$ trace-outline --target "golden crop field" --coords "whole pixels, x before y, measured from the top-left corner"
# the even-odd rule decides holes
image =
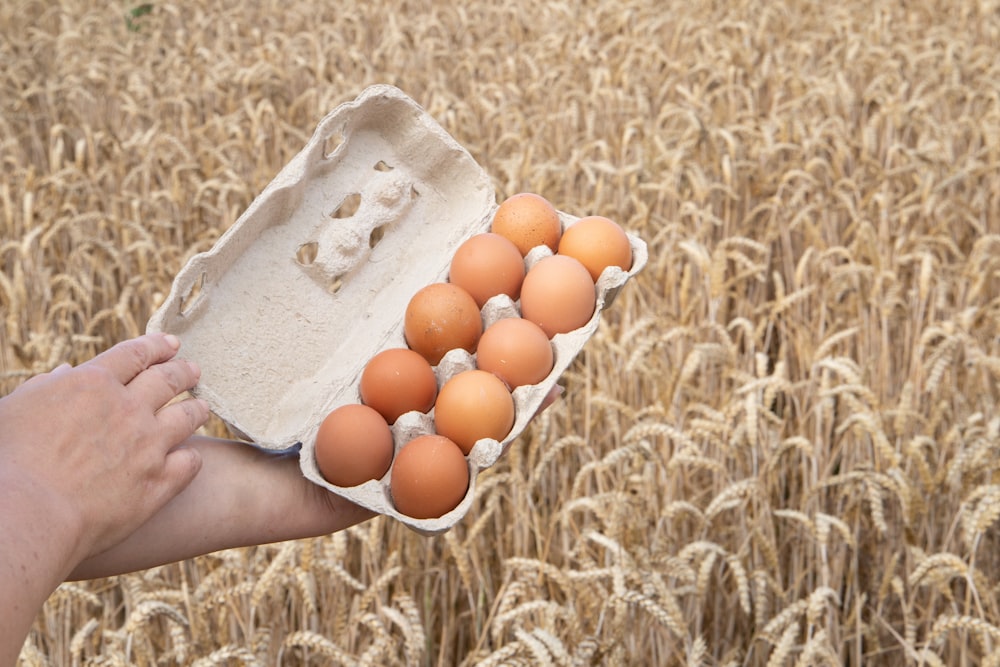
[[[20,665],[462,665],[688,665],[692,666],[895,665],[1000,666],[1000,4],[997,0],[689,1],[661,0],[441,1],[17,0],[0,3],[0,392],[65,361],[78,363],[120,340],[140,333],[186,259],[209,248],[308,139],[320,118],[373,83],[393,83],[425,107],[492,176],[499,198],[520,191],[540,192],[565,212],[609,216],[648,242],[649,264],[622,292],[562,381],[567,392],[482,476],[474,509],[449,533],[427,538],[383,517],[323,538],[231,550],[128,575],[62,585],[44,606],[22,651]]]

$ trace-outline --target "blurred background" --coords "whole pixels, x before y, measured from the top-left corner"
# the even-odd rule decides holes
[[[48,601],[22,652],[21,665],[999,665],[1000,450],[1000,3],[994,1],[676,2],[672,0],[311,2],[12,0],[0,8],[0,392],[63,362],[79,363],[116,342],[140,334],[187,258],[210,247],[309,138],[322,116],[376,82],[396,85],[421,104],[492,175],[498,200],[519,191],[539,192],[566,213],[606,215],[648,242],[650,263],[623,291],[563,380],[567,392],[482,476],[474,510],[448,533],[428,539],[382,517],[329,537],[228,551],[121,577],[63,585]]]

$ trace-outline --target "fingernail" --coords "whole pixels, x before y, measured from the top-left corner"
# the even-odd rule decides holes
[[[170,334],[165,334],[164,338],[168,345],[175,350],[179,349],[180,345],[180,340],[176,335]]]

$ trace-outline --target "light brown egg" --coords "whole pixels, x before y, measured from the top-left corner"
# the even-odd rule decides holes
[[[522,287],[520,303],[522,316],[540,326],[549,338],[559,333],[566,333],[582,326],[589,321],[596,308],[596,288],[588,270],[575,258],[558,254],[541,259],[528,270]]]
[[[632,266],[632,251],[630,242],[625,232],[617,223],[603,216],[587,216],[567,227],[559,241],[558,254],[574,257],[586,267],[595,283],[605,268],[614,265],[627,272]]]
[[[436,433],[454,441],[467,456],[477,441],[482,438],[490,438],[500,441],[509,433],[514,424],[515,412],[513,397],[503,381],[488,371],[473,369],[458,373],[442,385],[434,409],[434,425]]]
[[[553,366],[554,356],[551,342],[545,332],[536,324],[527,319],[513,317],[500,319],[485,330],[478,345],[476,360],[478,368],[492,373],[504,381],[511,390],[523,385],[530,385],[539,383],[548,375]]]
[[[331,411],[321,424],[316,436],[314,450],[317,465],[323,477],[332,484],[342,487],[352,487],[374,479],[380,479],[389,469],[393,456],[393,440],[391,430],[383,417],[373,408],[360,404],[346,404]]]
[[[437,392],[436,377],[430,363],[418,352],[405,348],[389,348],[378,353],[367,363],[362,373],[359,384],[360,397],[363,403],[376,409],[389,424],[393,424],[401,415],[411,411],[428,412],[433,406]]]
[[[474,353],[483,328],[480,310],[475,300],[465,289],[450,283],[434,283],[421,288],[411,299],[404,314],[404,335],[408,346],[422,355],[431,365],[436,365],[447,352],[453,349],[461,348]]]
[[[510,240],[516,245],[523,257],[534,247],[544,245],[556,253],[562,231],[561,224],[557,211],[549,201],[538,194],[526,192],[510,196],[501,203],[494,215],[490,230]]]
[[[390,486],[392,501],[399,512],[417,519],[428,519],[440,517],[456,507],[461,502],[468,490],[470,479],[468,462],[457,444],[442,435],[428,434],[419,436],[405,444],[400,450],[393,465]]]
[[[525,275],[524,260],[517,246],[506,238],[497,234],[488,232],[472,236],[459,246],[452,257],[449,273],[449,281],[467,290],[473,297],[480,308],[492,297],[502,293],[516,301],[519,296],[521,284]]]

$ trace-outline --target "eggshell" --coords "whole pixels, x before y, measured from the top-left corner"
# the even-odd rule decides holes
[[[380,479],[388,470],[392,461],[394,449],[392,434],[388,425],[380,414],[372,408],[359,404],[346,404],[335,409],[323,420],[317,433],[315,444],[316,461],[323,478],[332,484],[342,487],[353,487],[370,480]]]
[[[397,510],[414,519],[431,519],[438,518],[455,509],[466,494],[470,479],[468,466],[464,455],[456,443],[441,435],[427,434],[415,438],[402,447],[394,461],[392,480],[390,484],[392,501]]]
[[[363,403],[372,407],[391,425],[399,416],[411,411],[427,412],[432,408],[437,395],[437,381],[432,366],[421,354],[407,348],[389,348],[375,355],[366,365],[359,382],[360,397]]]
[[[464,454],[469,454],[477,441],[484,438],[502,441],[514,425],[515,409],[513,397],[502,380],[488,371],[473,369],[456,374],[442,386],[434,406],[434,426],[437,433],[454,441],[462,450]]]
[[[417,519],[398,511],[391,499],[392,468],[384,477],[347,488],[332,484],[320,474],[315,449],[317,433],[325,416],[339,406],[359,402],[359,379],[366,363],[384,348],[405,347],[404,313],[411,296],[423,286],[447,280],[451,259],[458,246],[472,235],[488,232],[498,206],[492,180],[461,145],[413,100],[394,87],[378,84],[324,117],[301,152],[292,158],[210,250],[193,256],[179,271],[167,297],[148,322],[146,330],[174,333],[183,340],[185,355],[200,365],[203,374],[193,393],[204,399],[235,435],[271,451],[298,451],[302,473],[307,479],[362,506],[395,519],[422,534],[439,534],[463,518],[474,504],[477,473],[493,465],[530,422],[548,393],[597,329],[601,316],[627,282],[644,268],[649,255],[642,239],[628,232],[634,259],[628,271],[608,267],[596,284],[597,303],[591,318],[581,327],[552,339],[553,368],[540,383],[515,388],[515,423],[503,440],[480,439],[465,459],[469,474],[468,488],[458,505],[438,518]],[[411,410],[391,425],[394,447],[434,432],[433,415]],[[446,353],[433,369],[439,386],[459,372],[476,368],[475,354],[459,347]],[[483,326],[520,314],[518,302],[503,294],[490,299],[481,310]],[[551,246],[534,247],[524,259],[527,268],[553,252]],[[568,213],[556,211],[563,233],[580,219]]]
[[[449,272],[449,282],[462,287],[471,294],[481,309],[491,297],[503,294],[515,300],[519,297],[521,285],[525,275],[525,267],[523,257],[515,244],[501,235],[488,232],[472,236],[458,247],[452,259]]]
[[[512,389],[525,385],[532,385],[543,381],[552,369],[554,357],[552,345],[546,333],[535,323],[519,317],[509,317],[498,320],[486,329],[481,338],[477,349],[476,362],[478,368],[495,374]]]
[[[550,338],[560,333],[566,333],[584,326],[594,314],[597,302],[594,284],[587,269],[576,259],[561,255],[553,255],[542,259],[532,266],[526,275],[521,294],[521,310],[523,317],[537,324]]]
[[[503,201],[496,210],[491,225],[491,231],[507,238],[513,242],[524,257],[536,246],[544,246],[554,253],[557,249],[562,231],[562,225],[557,211],[547,199],[535,193],[524,192],[512,195]]]
[[[631,244],[626,233],[618,224],[606,217],[594,215],[583,217],[573,225],[561,236],[557,252],[577,259],[586,267],[595,283],[605,268],[613,266],[626,271],[631,268],[632,258]]]
[[[474,353],[483,329],[480,310],[474,298],[463,288],[450,283],[439,282],[428,285],[418,290],[410,300],[405,311],[404,336],[409,347],[424,356],[430,364],[436,365],[448,350],[459,348]]]

